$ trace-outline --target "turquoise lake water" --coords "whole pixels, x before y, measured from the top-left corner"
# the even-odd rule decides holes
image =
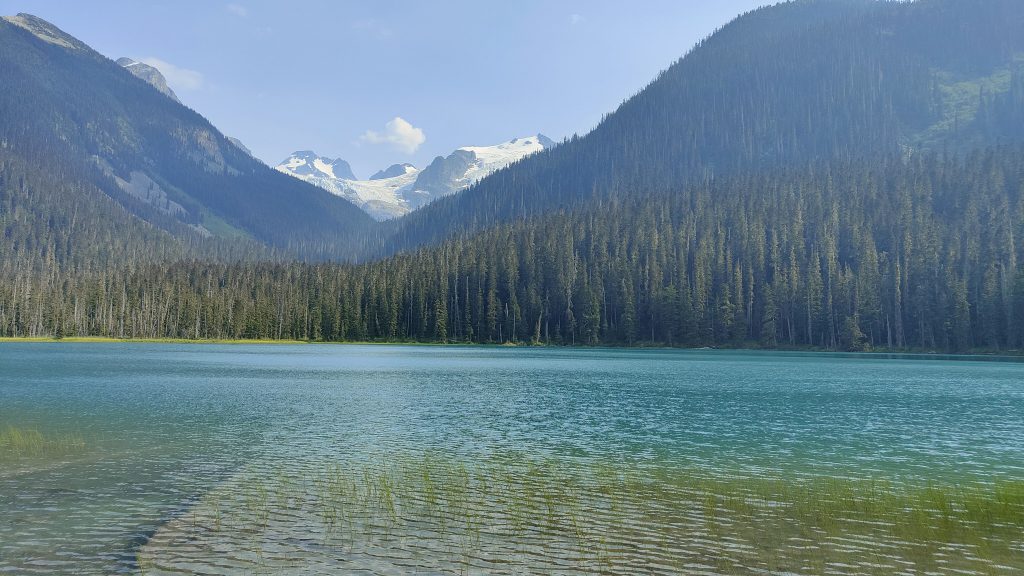
[[[400,346],[0,343],[0,429],[36,430],[45,438],[75,438],[76,446],[56,453],[0,459],[0,573],[226,573],[462,573],[611,572],[771,573],[773,560],[727,527],[707,537],[708,510],[643,507],[685,499],[667,478],[686,473],[719,479],[776,479],[803,483],[824,477],[925,486],[1024,480],[1024,362],[757,352]],[[890,558],[905,573],[919,573],[916,557],[874,550],[884,541],[845,542],[837,536],[834,563],[806,565],[806,572],[845,572],[842,556]],[[996,574],[1024,569],[1024,543],[1009,542],[1008,552],[983,567]],[[561,490],[547,501],[548,525],[529,512],[529,485]],[[335,485],[345,504],[326,507],[330,470],[361,470]],[[454,529],[443,513],[416,512],[459,500],[466,526]],[[615,490],[601,498],[596,477],[614,475],[612,486],[644,486],[642,497]],[[528,502],[520,518],[511,500],[499,514],[488,502],[518,490]],[[939,574],[955,552],[939,546],[929,553]],[[434,493],[434,471],[447,471],[448,500]],[[605,522],[617,530],[585,535],[579,525]],[[575,526],[575,545],[557,526]],[[489,483],[488,475],[507,478],[503,489]],[[466,476],[456,493],[451,477]]]

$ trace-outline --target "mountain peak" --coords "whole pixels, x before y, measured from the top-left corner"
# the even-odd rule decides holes
[[[406,163],[399,164],[394,164],[383,170],[377,172],[368,179],[372,180],[380,180],[404,175],[416,170],[416,169],[413,165]]]
[[[460,150],[473,152],[486,162],[501,164],[501,167],[528,155],[546,148],[553,147],[555,143],[541,134],[530,136],[520,137],[492,146],[469,146],[460,148]]]
[[[122,57],[117,59],[116,63],[124,68],[138,78],[150,84],[160,92],[180,104],[180,100],[168,85],[165,78],[158,69],[145,63],[126,57]]]
[[[408,208],[402,199],[402,192],[413,184],[419,171],[410,164],[396,164],[375,174],[370,180],[357,180],[346,161],[318,156],[314,151],[296,151],[276,167],[277,170],[320,187],[336,195],[351,201],[377,220],[392,218],[408,212]]]
[[[88,232],[63,237],[67,243],[88,244],[109,226],[118,232],[102,237],[110,243],[89,251],[102,261],[135,262],[136,249],[163,257],[188,254],[193,248],[213,256],[242,237],[254,247],[260,244],[296,254],[315,254],[322,258],[347,256],[353,246],[344,236],[371,224],[371,219],[354,206],[313,187],[280,174],[235,148],[207,119],[131,77],[122,64],[136,69],[135,60],[122,60],[121,66],[45,21],[27,14],[0,19],[0,132],[1,180],[25,177],[25,186],[41,191],[29,204],[53,215],[30,211],[47,231],[66,226],[57,216],[69,205],[88,207],[79,215]],[[47,170],[47,159],[59,158],[63,169]],[[208,247],[196,246],[194,239],[212,237],[214,243]]]
[[[534,153],[552,147],[555,143],[541,134],[517,138],[492,146],[465,147],[457,149],[447,156],[437,156],[425,169],[419,170],[409,163],[394,164],[365,180],[343,176],[336,166],[332,175],[322,164],[333,164],[334,160],[317,156],[314,151],[297,151],[277,166],[278,170],[314,184],[355,203],[376,219],[380,220],[397,217],[423,206],[440,197],[451,194],[474,184],[492,173]]]
[[[304,179],[315,178],[330,180],[357,180],[349,164],[344,159],[319,156],[315,151],[309,150],[295,151],[276,167],[279,171]]]
[[[256,158],[252,151],[246,146],[245,146],[243,142],[237,138],[229,136],[226,136],[226,139],[231,143],[251,157]]]
[[[86,45],[49,22],[36,16],[25,13],[19,13],[14,16],[3,16],[3,20],[11,24],[27,30],[38,38],[48,43],[75,50],[87,49]]]

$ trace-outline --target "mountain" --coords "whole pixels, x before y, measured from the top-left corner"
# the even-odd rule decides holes
[[[43,42],[71,50],[89,50],[88,46],[43,19],[27,13],[20,13],[14,16],[5,16],[0,18],[9,24],[24,29]]]
[[[170,244],[183,254],[202,255],[201,246],[221,245],[220,250],[241,241],[279,253],[308,258],[354,258],[369,233],[373,221],[349,202],[271,169],[236,147],[203,117],[156,90],[148,77],[145,81],[44,20],[25,14],[0,19],[0,115],[0,176],[26,190],[47,188],[44,194],[29,195],[35,220],[19,230],[26,238],[68,239],[71,230],[57,229],[52,215],[83,201],[110,214],[120,214],[112,221],[70,217],[74,228],[125,245],[101,247],[99,254],[166,253]],[[117,233],[156,228],[144,245],[133,244],[133,237],[116,238]],[[69,250],[91,250],[85,245],[67,245]]]
[[[363,264],[311,263],[257,255],[239,260],[197,250],[210,245],[226,250],[240,245],[203,237],[185,216],[207,205],[184,194],[159,198],[166,162],[197,180],[220,152],[226,159],[243,154],[217,135],[133,151],[136,142],[177,142],[181,126],[206,126],[158,92],[98,55],[85,63],[77,41],[28,18],[0,27],[0,335],[93,334],[97,335],[572,344],[801,347],[832,350],[1019,351],[1024,348],[1024,7],[1018,0],[920,0],[916,3],[821,0],[790,2],[745,14],[713,34],[604,119],[592,132],[527,156],[464,189],[391,221],[321,234],[261,195],[260,180],[251,180],[265,224],[321,250],[289,251],[312,259],[353,241]],[[417,186],[424,172],[401,166],[367,182],[364,194],[392,202]],[[444,181],[459,181],[479,154],[455,153]],[[297,193],[341,200],[277,172]],[[234,160],[202,181],[229,187]],[[310,156],[293,167],[336,179]],[[110,161],[112,176],[96,179],[94,156]],[[71,259],[74,269],[52,265]]]
[[[410,164],[397,164],[376,173],[368,180],[357,180],[349,165],[345,160],[318,156],[314,151],[297,151],[279,164],[276,170],[317,186],[349,201],[363,209],[370,216],[378,220],[383,220],[401,215],[408,210],[402,198],[402,194],[415,180],[418,170]]]
[[[162,93],[176,102],[180,103],[178,97],[168,85],[165,78],[158,69],[145,63],[136,61],[130,58],[122,57],[115,61],[119,65],[123,67],[137,77],[145,81]]]
[[[318,156],[312,151],[295,152],[277,166],[278,170],[318,186],[355,203],[376,219],[385,220],[404,215],[425,205],[436,199],[453,194],[526,157],[554,146],[554,142],[542,135],[512,139],[499,145],[459,148],[446,157],[439,156],[426,168],[421,171],[409,164],[396,164],[377,172],[367,180],[357,180],[346,162]]]
[[[137,77],[145,81],[162,93],[169,97],[176,102],[180,103],[178,97],[168,85],[164,76],[158,69],[145,63],[139,62],[127,57],[120,57],[116,62]],[[227,136],[227,140],[234,145],[250,156],[255,157],[249,148],[244,145],[239,139]]]
[[[642,343],[696,347],[809,347],[832,350],[1004,351],[1024,348],[1024,145],[974,152],[965,157],[933,153],[804,168],[766,170],[756,175],[724,177],[671,190],[643,191],[591,207],[521,220],[404,254],[356,266],[271,262],[237,265],[194,261],[172,266],[153,265],[67,276],[42,274],[0,284],[0,336],[97,334],[125,337],[262,338],[326,340],[631,345]],[[167,294],[156,307],[144,298],[123,299],[121,295]]]
[[[236,138],[230,136],[226,136],[226,139],[231,143],[251,157],[255,158],[251,150],[240,140]]]
[[[531,216],[592,206],[644,190],[667,190],[724,176],[789,166],[938,151],[960,152],[989,145],[1024,141],[1024,3],[1017,0],[921,0],[914,2],[876,2],[868,0],[791,1],[743,14],[705,40],[605,118],[592,132],[531,156],[460,193],[437,201],[389,225],[390,238],[384,254],[438,242],[471,228],[477,230]]]
[[[334,180],[355,180],[356,178],[347,162],[341,159],[335,159],[318,156],[314,151],[297,151],[276,167],[278,170],[297,177],[301,179],[316,178]]]
[[[383,220],[403,214],[408,210],[403,199],[404,191],[413,184],[418,173],[416,168],[408,164],[397,164],[378,172],[368,180],[334,180],[335,185],[339,187],[342,195],[360,207],[377,220]]]
[[[417,170],[413,165],[406,163],[394,164],[383,170],[378,171],[369,178],[371,180],[376,180],[387,179],[405,175]]]
[[[419,174],[413,188],[404,196],[411,210],[417,209],[437,198],[450,195],[476,183],[497,171],[540,151],[551,148],[556,144],[542,134],[530,137],[518,138],[493,146],[459,148],[447,157],[439,156]]]

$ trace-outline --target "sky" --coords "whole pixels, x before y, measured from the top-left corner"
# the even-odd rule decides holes
[[[274,166],[295,150],[314,150],[320,155],[347,160],[361,179],[393,163],[408,162],[421,167],[461,146],[489,145],[539,132],[555,140],[584,133],[702,39],[738,15],[768,2],[764,0],[526,0],[350,1],[344,0],[238,1],[196,0],[48,0],[44,2],[0,0],[0,14],[31,13],[46,19],[113,60],[124,55],[157,66],[183,102],[206,117],[226,135],[237,137],[265,162]]]

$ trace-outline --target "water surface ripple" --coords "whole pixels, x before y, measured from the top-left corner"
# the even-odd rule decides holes
[[[81,439],[83,447],[29,455],[0,454],[0,572],[23,573],[335,573],[880,573],[1017,573],[1024,569],[1023,529],[1015,485],[1024,480],[1024,363],[925,358],[703,351],[520,349],[477,347],[287,345],[53,344],[0,344],[0,429],[38,430],[44,437]],[[952,500],[930,487],[957,489]]]

